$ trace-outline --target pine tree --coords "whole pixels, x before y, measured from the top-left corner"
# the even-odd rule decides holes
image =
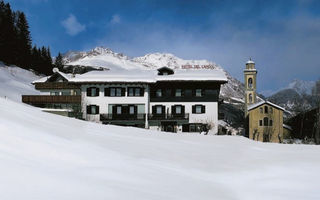
[[[1,29],[0,34],[0,60],[1,60],[9,64],[15,64],[15,61],[14,63],[16,57],[15,52],[17,48],[16,39],[16,33],[14,23],[14,15],[8,2],[6,5],[2,0],[0,3],[0,25]]]
[[[17,51],[19,55],[16,57],[18,58],[16,64],[24,68],[29,68],[31,64],[31,47],[32,49],[31,42],[31,38],[29,30],[29,26],[27,21],[23,12],[17,12],[17,25],[16,23],[17,31],[17,41],[18,47]]]
[[[63,58],[61,53],[59,51],[58,55],[55,60],[54,66],[60,70],[64,69],[63,68]]]

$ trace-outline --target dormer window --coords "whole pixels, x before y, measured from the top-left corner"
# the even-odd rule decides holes
[[[161,67],[163,68],[159,68],[158,71],[158,75],[170,75],[174,74],[174,71],[171,69],[167,67]]]

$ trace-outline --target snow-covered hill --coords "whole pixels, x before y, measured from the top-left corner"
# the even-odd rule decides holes
[[[244,97],[244,87],[242,83],[231,76],[220,66],[213,62],[205,60],[185,60],[177,57],[172,54],[166,53],[158,53],[148,54],[142,57],[130,58],[120,53],[116,53],[111,50],[107,48],[97,47],[87,52],[74,52],[70,51],[64,55],[64,60],[65,64],[72,65],[79,65],[90,66],[103,67],[114,70],[130,70],[138,68],[141,69],[154,69],[159,68],[165,66],[175,69],[181,69],[183,65],[202,66],[210,66],[207,73],[210,73],[210,68],[215,69],[222,70],[226,75],[229,81],[228,83],[222,86],[221,92],[221,96],[229,101],[238,102],[242,102]]]
[[[36,75],[32,72],[15,66],[11,66],[9,67],[0,62],[0,97],[4,97],[8,98],[17,102],[21,102],[21,95],[24,94],[39,94],[39,91],[36,91],[31,83],[33,81],[42,77]]]
[[[64,117],[42,112],[37,108],[21,104],[0,97],[0,199],[23,199],[28,200],[39,199],[43,200],[54,199],[100,200],[105,199],[147,199],[243,199],[247,200],[266,199],[320,199],[320,193],[318,184],[320,179],[318,171],[320,164],[319,156],[320,150],[317,146],[307,145],[284,145],[255,142],[242,137],[234,136],[207,136],[196,134],[178,134],[155,132],[137,128],[102,125]]]

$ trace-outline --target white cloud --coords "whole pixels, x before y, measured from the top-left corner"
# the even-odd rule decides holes
[[[70,14],[68,18],[67,18],[61,22],[62,26],[65,28],[67,33],[72,36],[76,35],[81,32],[85,30],[86,28],[86,26],[78,22],[76,17],[72,14]]]
[[[113,15],[110,21],[111,24],[117,24],[121,22],[121,19],[119,15],[115,14],[116,15]]]

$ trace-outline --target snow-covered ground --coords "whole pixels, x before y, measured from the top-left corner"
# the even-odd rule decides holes
[[[239,136],[208,136],[196,134],[175,134],[156,132],[136,128],[109,126],[72,119],[43,112],[36,108],[0,97],[0,199],[42,199],[60,199],[94,200],[117,199],[162,199],[246,199],[274,199],[320,199],[319,185],[320,181],[320,147],[313,145],[293,145],[275,144],[255,142]]]
[[[26,94],[31,95],[36,94],[40,94],[39,91],[35,90],[33,84],[32,86],[31,82],[42,77],[38,76],[31,72],[18,67],[12,66],[9,67],[5,65],[0,61],[0,97],[4,97],[8,98],[17,102],[21,102],[21,94]]]

